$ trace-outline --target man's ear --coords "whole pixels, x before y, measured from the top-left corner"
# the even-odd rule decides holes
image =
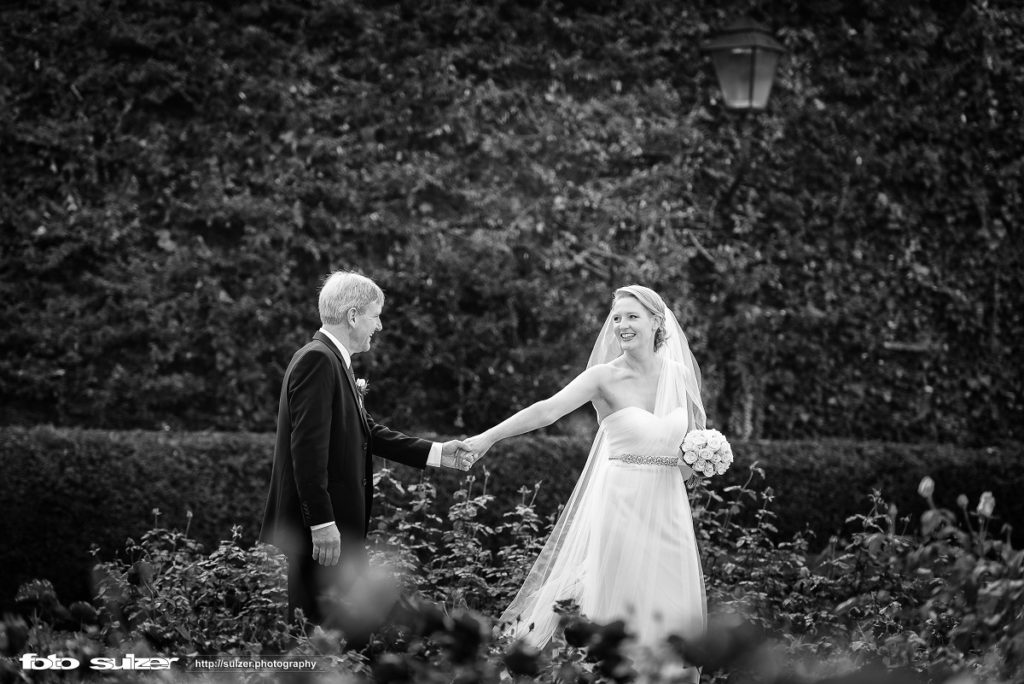
[[[347,312],[347,320],[350,325],[355,325],[358,312],[356,308],[352,306]]]

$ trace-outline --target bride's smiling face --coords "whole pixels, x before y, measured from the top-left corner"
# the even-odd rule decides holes
[[[613,328],[617,340],[623,352],[634,350],[653,349],[655,332],[657,328],[657,320],[647,312],[637,299],[631,296],[623,296],[615,299],[611,312]]]

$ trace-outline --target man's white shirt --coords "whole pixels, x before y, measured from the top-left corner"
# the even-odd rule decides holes
[[[351,354],[347,349],[335,336],[322,327],[319,332],[323,333],[338,349],[347,368],[351,369]],[[441,463],[441,456],[442,444],[437,442],[433,442],[427,460],[427,466],[440,467]],[[332,521],[311,526],[311,531],[313,531],[331,526],[336,523]]]

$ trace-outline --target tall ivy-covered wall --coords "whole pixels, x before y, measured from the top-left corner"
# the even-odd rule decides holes
[[[315,288],[331,268],[356,268],[377,279],[389,296],[374,353],[357,358],[357,373],[371,380],[370,409],[396,426],[472,432],[549,393],[581,370],[615,287],[637,280],[660,290],[681,319],[702,368],[712,422],[740,438],[840,437],[989,444],[1022,439],[1024,374],[1018,350],[1024,327],[1021,167],[1024,97],[1024,9],[1015,2],[602,2],[193,2],[41,2],[0,8],[0,183],[0,421],[102,427],[272,430],[280,380],[291,352],[316,329]],[[724,111],[701,42],[734,17],[751,12],[769,25],[787,49],[767,113],[743,118]]]

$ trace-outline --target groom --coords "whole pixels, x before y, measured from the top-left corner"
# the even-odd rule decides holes
[[[296,608],[301,608],[306,618],[319,625],[332,616],[325,609],[329,596],[344,596],[368,566],[364,540],[368,530],[372,496],[372,454],[419,468],[429,465],[467,470],[470,462],[463,443],[455,440],[441,444],[407,436],[378,424],[365,412],[351,368],[351,356],[369,350],[373,334],[381,329],[380,316],[384,301],[383,291],[371,280],[355,273],[339,271],[329,275],[318,296],[322,326],[310,342],[296,352],[287,367],[281,388],[273,471],[259,540],[276,545],[288,558],[288,620],[294,620]]]

